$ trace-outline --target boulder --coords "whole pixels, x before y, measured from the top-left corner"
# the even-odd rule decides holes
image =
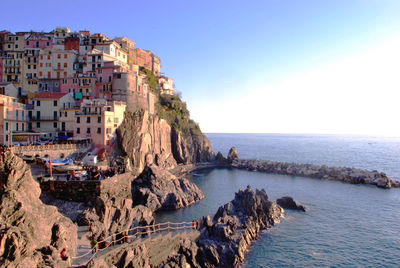
[[[182,208],[192,204],[205,197],[201,191],[195,184],[184,178],[177,178],[169,172],[153,164],[152,165],[146,166],[142,173],[134,180],[132,182],[132,196],[134,205],[142,205],[146,206],[153,211],[160,210],[172,210]]]
[[[300,204],[293,200],[293,198],[288,196],[287,196],[277,199],[277,204],[283,208],[288,209],[296,210],[300,210],[304,212],[306,211],[306,210],[305,206]]]

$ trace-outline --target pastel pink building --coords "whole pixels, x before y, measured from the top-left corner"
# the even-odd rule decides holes
[[[25,41],[24,48],[27,49],[39,48],[42,49],[48,48],[52,48],[53,43],[52,40],[52,35],[50,34],[39,33],[35,32],[33,32],[25,34]]]
[[[95,97],[100,98],[108,100],[112,100],[112,90],[113,76],[114,70],[118,67],[114,65],[114,62],[105,62],[103,67],[100,67],[96,69],[96,90]]]
[[[65,78],[61,79],[60,88],[60,92],[63,93],[75,93],[79,91],[79,78],[75,77],[67,77],[69,78]]]

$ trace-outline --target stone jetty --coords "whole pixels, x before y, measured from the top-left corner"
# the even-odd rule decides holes
[[[266,160],[248,159],[243,159],[235,158],[230,166],[239,169],[244,169],[252,171],[257,171],[278,174],[298,176],[323,179],[333,180],[345,182],[353,184],[365,184],[376,185],[377,187],[384,188],[400,187],[400,182],[392,180],[384,173],[375,170],[371,171],[362,169],[345,167],[331,167],[324,165],[305,164],[282,162],[278,162]]]

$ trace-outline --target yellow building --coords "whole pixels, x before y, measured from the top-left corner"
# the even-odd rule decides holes
[[[93,144],[101,148],[105,148],[113,143],[111,142],[115,136],[115,131],[123,121],[126,104],[125,102],[117,101],[108,102],[103,99],[95,99],[91,100],[83,100],[80,111],[76,113],[75,118],[74,137],[90,138]]]
[[[72,108],[76,106],[75,100],[72,95],[68,93],[52,92],[41,92],[33,98],[33,110],[28,110],[29,124],[29,128],[37,132],[42,132],[47,134],[43,135],[47,137],[52,137],[57,136],[60,131],[61,126],[59,120],[59,114],[60,110]]]
[[[23,104],[18,102],[17,98],[12,97],[0,94],[0,143],[4,144],[9,145],[11,144],[13,139],[12,136],[14,134],[26,131],[26,106]]]

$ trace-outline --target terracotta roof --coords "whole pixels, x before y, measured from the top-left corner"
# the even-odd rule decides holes
[[[53,92],[42,92],[37,95],[36,95],[35,99],[59,99],[68,94],[69,93]]]

